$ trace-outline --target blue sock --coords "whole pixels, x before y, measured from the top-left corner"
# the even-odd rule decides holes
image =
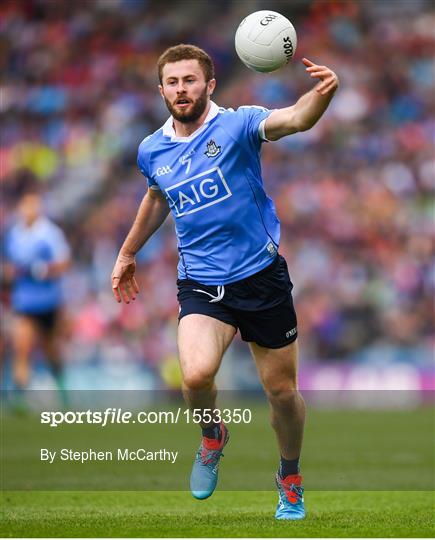
[[[283,479],[290,475],[297,475],[300,471],[300,467],[299,463],[300,459],[299,457],[295,459],[291,460],[286,459],[281,456],[279,471],[279,476]]]

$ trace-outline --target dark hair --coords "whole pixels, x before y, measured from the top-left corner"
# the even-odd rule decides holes
[[[188,44],[180,44],[169,48],[159,57],[157,65],[160,84],[162,84],[162,73],[164,65],[183,60],[197,60],[202,69],[207,82],[214,78],[214,66],[211,57],[203,50],[196,46]]]

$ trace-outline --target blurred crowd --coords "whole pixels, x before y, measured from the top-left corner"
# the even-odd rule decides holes
[[[13,223],[15,204],[30,183],[43,187],[46,213],[62,227],[71,245],[73,264],[64,281],[67,302],[65,312],[65,358],[70,364],[124,366],[138,363],[152,376],[163,377],[169,384],[176,379],[175,368],[178,305],[176,299],[176,240],[171,216],[138,255],[139,299],[132,305],[120,306],[111,298],[110,274],[117,252],[131,224],[147,184],[136,168],[137,146],[144,137],[162,125],[168,115],[157,89],[156,59],[166,47],[183,41],[204,47],[215,60],[218,84],[214,101],[225,107],[253,104],[274,108],[290,105],[313,85],[300,60],[303,56],[333,68],[342,84],[325,117],[310,131],[263,145],[263,176],[268,193],[275,200],[282,225],[281,253],[287,258],[293,283],[303,361],[403,361],[426,366],[431,362],[433,346],[433,296],[435,285],[435,262],[433,256],[434,195],[434,128],[435,114],[433,58],[435,17],[433,2],[398,0],[268,2],[268,7],[290,17],[298,33],[298,49],[291,65],[267,76],[250,72],[236,57],[233,44],[235,30],[245,15],[262,8],[261,1],[225,1],[85,0],[80,1],[18,0],[4,2],[1,8],[2,64],[1,224],[3,232]],[[8,356],[8,329],[11,322],[8,287],[2,288],[3,348]],[[242,356],[248,351],[237,341],[235,347]]]

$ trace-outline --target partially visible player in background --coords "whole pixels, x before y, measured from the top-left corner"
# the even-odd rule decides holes
[[[36,189],[25,193],[20,199],[17,206],[17,220],[6,233],[5,242],[5,253],[4,278],[11,288],[11,306],[14,314],[12,328],[13,370],[13,379],[15,390],[19,393],[27,388],[31,378],[31,356],[36,345],[40,345],[54,377],[64,403],[66,398],[59,338],[59,326],[61,319],[63,300],[61,284],[61,278],[70,265],[70,249],[64,234],[61,229],[43,214],[41,195]]]

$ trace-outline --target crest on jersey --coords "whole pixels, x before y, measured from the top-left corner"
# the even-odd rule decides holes
[[[221,146],[218,146],[214,140],[210,140],[207,144],[207,150],[204,154],[208,157],[216,157],[221,151]]]

